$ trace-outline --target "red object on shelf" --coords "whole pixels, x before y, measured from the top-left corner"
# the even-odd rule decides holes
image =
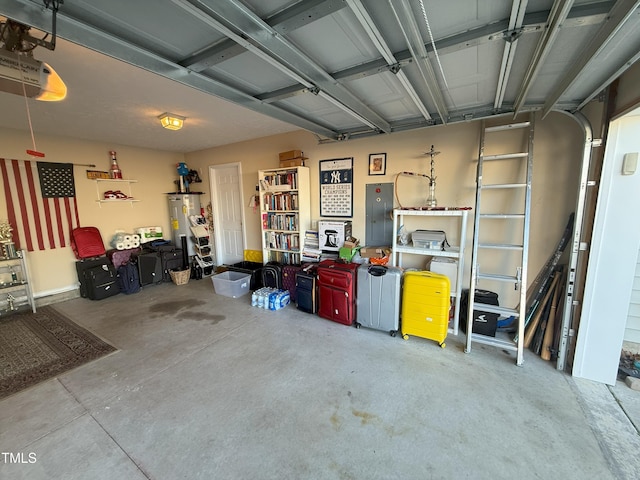
[[[118,165],[116,157],[116,152],[114,151],[110,151],[111,159],[110,175],[111,179],[122,179],[122,173]]]
[[[27,149],[26,152],[28,154],[35,157],[39,157],[41,158],[45,157],[45,154],[41,152],[34,150]]]

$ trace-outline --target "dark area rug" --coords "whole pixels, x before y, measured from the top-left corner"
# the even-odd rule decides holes
[[[51,378],[112,352],[116,349],[58,312],[52,306],[45,306],[38,309],[37,313],[25,312],[0,317],[0,399],[43,381]]]

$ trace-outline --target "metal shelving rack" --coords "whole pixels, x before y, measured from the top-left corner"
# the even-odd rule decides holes
[[[30,282],[30,276],[26,256],[26,251],[19,250],[16,257],[0,257],[0,277],[2,280],[0,283],[0,316],[23,310],[28,306],[35,314],[36,310],[35,301]],[[17,277],[16,281],[10,278],[11,271],[15,271]]]
[[[443,209],[435,210],[422,210],[394,209],[393,214],[393,231],[397,233],[400,225],[404,225],[404,217],[408,216],[429,218],[446,217],[459,217],[460,222],[459,231],[460,245],[448,247],[444,250],[438,250],[428,249],[404,245],[398,245],[397,238],[397,234],[393,236],[391,266],[402,266],[402,259],[405,254],[452,258],[457,260],[457,278],[456,285],[451,285],[451,296],[455,298],[455,306],[453,324],[449,329],[452,334],[457,335],[459,330],[459,322],[460,304],[462,288],[464,267],[464,245],[466,237],[467,220],[469,209],[452,209],[448,210]]]

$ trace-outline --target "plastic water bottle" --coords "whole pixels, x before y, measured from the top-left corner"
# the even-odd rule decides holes
[[[276,309],[275,307],[277,295],[277,291],[271,291],[269,297],[269,310],[273,310],[272,311]]]
[[[267,309],[268,309],[268,305],[269,299],[268,301],[269,292],[267,287],[263,287],[261,290],[261,294],[259,304],[260,308]]]
[[[257,291],[257,301],[256,306],[259,308],[263,308],[263,290],[262,288]]]
[[[262,307],[266,310],[270,310],[271,298],[271,297],[273,290],[271,287],[265,287],[264,306]]]

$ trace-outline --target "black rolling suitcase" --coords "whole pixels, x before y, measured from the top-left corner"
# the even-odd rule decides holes
[[[143,286],[162,283],[163,279],[163,272],[161,259],[158,253],[154,252],[146,252],[138,255],[136,259],[137,261],[140,283]]]
[[[105,255],[106,251],[99,230],[95,227],[80,227],[72,230],[71,235],[72,249],[77,259],[76,268],[80,289],[81,297],[93,300],[100,300],[120,293],[116,269],[110,259]]]
[[[182,270],[189,265],[184,265],[183,250],[178,248],[170,242],[164,240],[156,242],[144,247],[157,254],[160,259],[162,274],[162,281],[168,282],[172,282],[170,271],[175,269],[178,270]]]
[[[314,264],[306,267],[299,271],[295,274],[296,284],[296,305],[299,310],[313,314],[317,313],[317,266]]]
[[[161,261],[162,275],[163,281],[168,282],[172,282],[170,271],[175,269],[178,270],[182,270],[184,266],[182,249],[174,249],[172,250],[159,252],[159,256]]]
[[[282,265],[276,262],[270,262],[263,266],[261,273],[262,279],[262,283],[264,287],[269,287],[279,289],[283,289],[282,276]]]
[[[76,262],[76,267],[79,283],[80,281],[80,293],[81,297],[93,300],[100,300],[120,293],[120,288],[117,281],[117,273],[115,268],[111,261],[106,256],[93,259],[87,259]]]

